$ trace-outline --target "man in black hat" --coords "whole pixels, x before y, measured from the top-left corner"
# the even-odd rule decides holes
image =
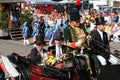
[[[80,17],[79,10],[75,8],[76,9],[72,9],[70,12],[70,20],[69,25],[65,28],[64,33],[64,39],[67,43],[67,45],[69,45],[71,47],[76,49],[77,48],[81,48],[82,45],[84,41],[86,35],[85,32],[84,27],[81,27],[80,22]]]
[[[33,64],[44,64],[45,61],[47,61],[47,57],[48,58],[46,49],[44,49],[44,47],[46,44],[44,41],[44,35],[39,35],[37,36],[36,37],[36,41],[35,42],[36,46],[31,50],[30,56],[30,60],[31,60]]]
[[[110,56],[109,51],[110,50],[109,47],[110,49],[109,44],[107,33],[104,31],[105,25],[104,27],[106,20],[105,22],[104,17],[97,17],[99,18],[95,18],[96,24],[96,29],[92,31],[90,35],[91,35],[91,41],[90,45],[92,49],[95,53],[100,61],[102,65],[106,65],[106,64],[110,62],[108,61],[109,59],[109,54]]]
[[[50,54],[51,52],[54,57],[54,59],[59,60],[61,60],[61,57],[65,56],[65,53],[67,53],[67,51],[72,51],[73,49],[72,48],[62,44],[63,39],[62,35],[63,37],[63,34],[59,28],[55,33],[53,37],[54,41],[54,45],[49,47],[48,48],[48,52],[49,50]]]

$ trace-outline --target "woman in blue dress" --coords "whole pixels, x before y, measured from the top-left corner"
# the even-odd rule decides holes
[[[38,21],[34,23],[32,35],[33,37],[33,44],[36,40],[36,36],[40,34],[41,32],[40,33],[41,28],[39,22]]]
[[[28,40],[29,34],[29,29],[28,24],[29,23],[25,22],[24,21],[22,29],[23,37],[24,40],[23,43],[25,46],[27,44],[28,46],[29,42]]]

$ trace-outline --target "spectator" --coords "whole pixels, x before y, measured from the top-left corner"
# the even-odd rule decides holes
[[[120,32],[120,22],[119,24],[115,24],[115,28],[113,29],[115,29],[113,35],[113,42],[118,42],[119,43],[120,42],[119,38]]]
[[[58,16],[58,14],[57,10],[54,10],[53,15],[53,16],[55,20]]]
[[[113,22],[117,23],[119,21],[119,17],[116,11],[114,12],[115,14],[113,20]]]

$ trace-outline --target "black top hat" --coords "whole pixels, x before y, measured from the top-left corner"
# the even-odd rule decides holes
[[[44,35],[40,34],[42,35],[37,35],[36,38],[36,42],[35,40],[36,45],[41,45],[42,44],[46,45],[46,42],[44,40]]]
[[[75,8],[71,10],[70,13],[70,20],[80,20],[80,17],[79,10]]]
[[[95,22],[97,23],[94,24],[98,25],[105,24],[106,20],[105,22],[104,17],[99,17],[101,18],[95,18]]]
[[[53,40],[62,40],[62,32],[59,30],[58,29],[55,33],[53,38],[55,39]]]

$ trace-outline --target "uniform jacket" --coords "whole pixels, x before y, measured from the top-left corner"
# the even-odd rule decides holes
[[[41,30],[40,24],[36,23],[34,23],[34,28],[33,29],[32,36],[36,37],[39,33],[40,35],[40,28]]]
[[[64,35],[65,41],[69,40],[69,42],[77,42],[79,39],[78,35],[83,34],[85,34],[84,30],[85,29],[81,28],[76,29],[70,26],[69,26],[67,27],[66,27],[64,31]],[[78,33],[79,33],[80,34],[78,34]]]
[[[29,29],[26,21],[23,25],[22,30],[22,32],[25,37],[29,37]]]
[[[80,38],[81,35],[85,35],[85,30],[81,27],[73,27],[69,26],[65,28],[63,34],[64,32],[64,40],[67,42],[74,42],[76,47],[80,47],[82,42],[84,42],[84,39],[85,37]]]
[[[23,35],[26,37],[29,37],[29,28],[25,26],[22,28]]]

